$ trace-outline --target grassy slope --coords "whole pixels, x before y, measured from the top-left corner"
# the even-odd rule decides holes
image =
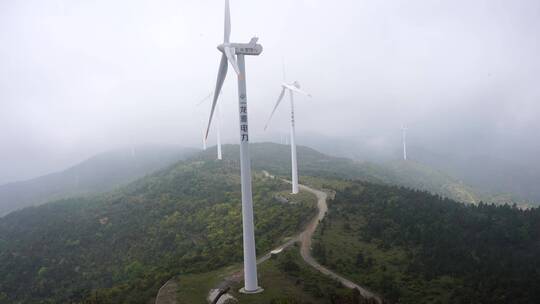
[[[237,291],[243,287],[243,283],[232,286],[230,293],[242,304],[303,303],[319,304],[342,303],[358,303],[353,301],[353,292],[314,270],[302,261],[297,247],[294,246],[265,262],[258,267],[260,285],[264,288],[264,293],[249,295],[242,294]],[[224,277],[237,270],[236,267],[228,267],[211,272],[179,276],[177,280],[179,285],[177,300],[179,304],[206,304],[205,298],[210,290]]]
[[[208,272],[200,273],[185,274],[177,276],[176,281],[178,282],[177,299],[178,304],[205,304],[207,303],[206,299],[210,290],[214,288],[221,281],[229,275],[235,272],[241,267],[240,264],[236,264]]]
[[[442,277],[430,282],[423,281],[406,274],[409,258],[407,250],[398,246],[382,249],[377,242],[367,242],[359,239],[358,234],[364,222],[360,219],[348,221],[341,218],[333,219],[331,224],[327,224],[324,230],[324,235],[320,236],[320,231],[315,239],[315,243],[323,243],[326,249],[325,260],[318,257],[319,261],[355,282],[358,282],[379,292],[390,299],[397,297],[395,289],[400,288],[399,294],[400,300],[404,303],[418,303],[420,298],[424,303],[435,302],[449,303],[450,290],[445,287],[446,283],[456,284],[456,279],[449,277]],[[363,254],[364,264],[357,264],[358,254]]]
[[[260,277],[260,285],[265,289],[263,293],[252,295],[247,295],[237,292],[244,284],[239,284],[231,288],[232,294],[241,304],[269,304],[273,301],[289,301],[289,303],[311,303],[316,304],[329,303],[328,298],[331,294],[336,293],[347,294],[347,290],[338,283],[311,269],[311,267],[304,263],[299,254],[298,247],[293,247],[276,256],[263,264],[259,267]]]

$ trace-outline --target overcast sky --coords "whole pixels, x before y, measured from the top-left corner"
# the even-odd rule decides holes
[[[247,74],[251,140],[258,141],[288,130],[288,104],[284,103],[272,122],[271,131],[263,132],[264,123],[279,93],[282,78],[281,65],[284,57],[287,80],[296,80],[313,95],[312,99],[299,97],[297,103],[297,132],[370,141],[382,145],[398,145],[400,125],[407,124],[413,143],[435,151],[446,150],[450,153],[478,153],[538,162],[540,121],[540,1],[454,0],[449,1],[279,0],[266,1],[232,0],[232,42],[248,42],[252,36],[258,36],[264,49],[260,57],[247,57]],[[139,0],[121,1],[99,0],[0,0],[0,183],[32,177],[68,166],[96,153],[120,146],[144,143],[167,143],[200,147],[203,126],[211,105],[194,106],[214,88],[220,55],[216,47],[223,39],[223,0]],[[223,131],[226,142],[237,143],[238,121],[236,80],[230,68],[221,100],[223,112]],[[215,132],[210,135],[210,145],[215,142]]]

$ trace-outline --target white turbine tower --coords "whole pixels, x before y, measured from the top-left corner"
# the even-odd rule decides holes
[[[216,111],[216,117],[217,123],[216,130],[217,134],[216,139],[217,153],[217,158],[218,160],[222,160],[222,155],[221,134],[221,109],[220,105],[218,105]],[[198,106],[199,106],[208,100],[212,97],[214,93],[212,92],[200,101],[197,105]],[[206,144],[207,140],[205,132],[203,130],[203,149],[206,150]]]
[[[205,132],[203,129],[202,134],[203,150],[205,151],[207,148],[207,141],[205,136]]]
[[[266,130],[271,119],[282,100],[287,90],[289,92],[290,100],[291,111],[290,132],[291,157],[292,179],[292,193],[295,194],[299,193],[298,186],[298,178],[297,157],[295,135],[295,127],[294,104],[294,92],[299,93],[311,97],[311,95],[301,89],[297,80],[292,83],[286,83],[285,78],[285,72],[284,75],[284,81],[282,84],[282,89],[277,101],[265,126],[265,130]]]
[[[245,285],[240,291],[246,293],[255,293],[263,291],[258,285],[255,245],[253,211],[251,169],[249,147],[248,120],[246,86],[245,61],[244,55],[259,55],[262,51],[262,46],[257,44],[258,38],[254,37],[249,43],[229,43],[231,29],[229,1],[225,0],[225,19],[224,42],[217,47],[222,53],[213,99],[206,135],[207,137],[220,92],[228,70],[228,64],[229,62],[237,74],[238,82],[239,104],[240,138],[240,156],[241,178],[242,202],[243,238],[244,262],[244,279]]]
[[[407,153],[406,138],[406,134],[407,128],[404,126],[402,126],[402,135],[403,153],[403,160],[407,160]]]

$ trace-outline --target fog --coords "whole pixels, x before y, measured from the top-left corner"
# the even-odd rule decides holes
[[[264,49],[260,57],[247,57],[247,71],[250,136],[251,141],[276,140],[288,131],[289,104],[285,102],[275,115],[268,131],[262,130],[279,93],[284,61],[288,81],[297,80],[314,98],[298,97],[296,101],[298,141],[302,145],[302,134],[362,142],[380,149],[394,149],[400,145],[400,126],[408,126],[411,145],[446,155],[485,155],[525,163],[538,163],[540,120],[540,58],[540,1],[498,1],[494,0],[440,1],[279,0],[267,1],[231,0],[233,42],[248,42],[252,36],[258,36]],[[141,1],[26,0],[0,2],[0,183],[29,178],[66,167],[99,152],[122,146],[146,143],[161,143],[200,147],[203,129],[208,117],[210,104],[195,105],[214,88],[220,54],[216,48],[223,38],[223,0]],[[221,99],[224,142],[238,143],[237,89],[234,71],[230,68]],[[215,144],[215,134],[212,130],[208,144]]]

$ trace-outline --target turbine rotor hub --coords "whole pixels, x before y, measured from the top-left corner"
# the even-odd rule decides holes
[[[224,43],[217,46],[218,50],[223,53],[225,48],[228,47],[234,49],[234,54],[239,55],[252,55],[256,56],[261,54],[263,50],[262,44],[254,43],[258,40],[253,40],[249,43]]]

